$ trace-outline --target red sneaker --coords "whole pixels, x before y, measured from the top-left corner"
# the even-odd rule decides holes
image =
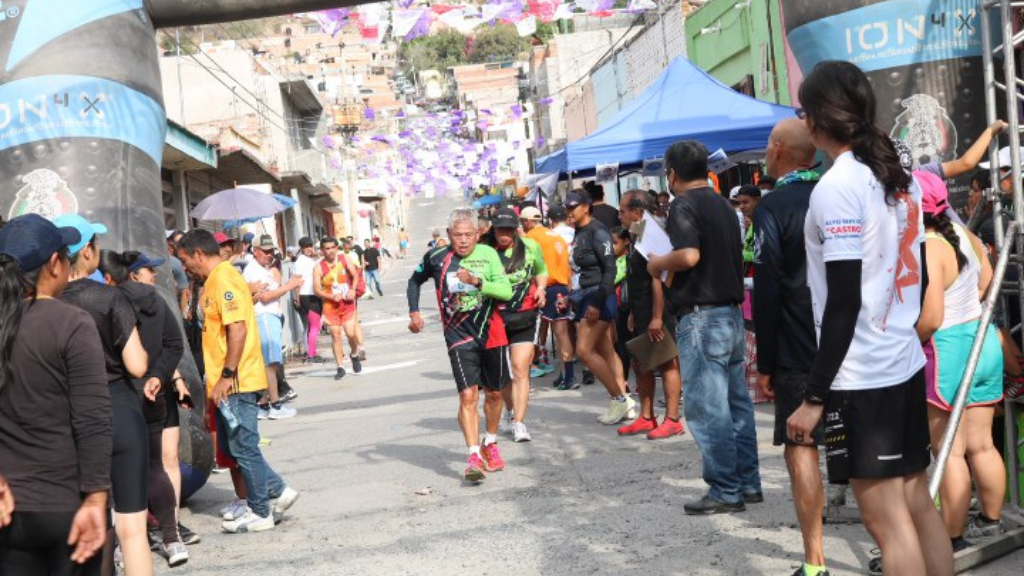
[[[486,466],[480,455],[474,453],[469,456],[467,464],[468,465],[464,472],[464,479],[471,482],[479,482],[485,479],[486,476],[485,471]]]
[[[491,472],[502,471],[505,467],[505,463],[501,456],[501,455],[496,442],[481,448],[481,454],[483,458],[486,471]]]
[[[617,431],[620,436],[631,436],[646,433],[655,430],[658,426],[656,418],[648,419],[641,416],[630,424],[619,428]]]
[[[651,440],[662,439],[684,434],[685,430],[681,422],[682,421],[674,421],[666,417],[661,424],[647,434],[647,438]]]

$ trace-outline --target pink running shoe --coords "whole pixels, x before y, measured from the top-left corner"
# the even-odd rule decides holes
[[[486,471],[491,472],[502,471],[505,467],[505,463],[501,456],[497,443],[495,443],[481,447],[481,452],[484,462]]]
[[[468,457],[467,467],[464,472],[464,479],[471,482],[480,482],[484,480],[486,476],[485,472],[486,464],[479,454],[473,453]]]
[[[651,440],[663,439],[684,434],[685,430],[681,422],[682,421],[673,421],[666,417],[661,425],[647,434],[647,438]]]
[[[621,436],[629,436],[648,433],[656,429],[658,425],[656,419],[647,419],[641,416],[631,423],[631,424],[618,428],[617,433]]]

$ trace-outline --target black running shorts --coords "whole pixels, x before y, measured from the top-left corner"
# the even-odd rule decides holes
[[[802,404],[805,391],[810,372],[779,367],[773,376],[772,383],[775,394],[775,425],[773,442],[774,446],[791,445],[801,445],[790,440],[787,435],[787,420]],[[812,435],[816,446],[824,445],[824,429],[823,422],[819,422]]]
[[[471,386],[484,387],[494,390],[500,390],[512,380],[511,365],[508,345],[484,350],[476,349],[456,348],[448,352],[457,389],[460,393]]]
[[[931,458],[924,373],[923,369],[902,384],[876,389],[849,391],[832,391],[825,415],[825,437],[829,482],[835,484],[845,484],[850,479],[880,479],[906,476],[922,472],[928,467]]]

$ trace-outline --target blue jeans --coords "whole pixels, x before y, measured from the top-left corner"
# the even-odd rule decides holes
[[[365,270],[366,290],[372,293],[374,284],[376,286],[376,290],[379,295],[382,295],[382,291],[378,268],[374,270]]]
[[[217,437],[219,448],[236,460],[242,473],[248,494],[247,503],[252,511],[263,518],[271,513],[269,501],[280,497],[286,485],[281,478],[266,462],[259,447],[258,416],[258,406],[259,392],[229,394],[227,400],[228,406],[238,420],[238,426],[233,430],[229,429],[228,423],[219,409],[217,414],[218,422],[218,432]]]
[[[741,310],[735,306],[698,309],[681,317],[676,332],[683,388],[685,417],[690,431],[701,450],[703,461],[703,478],[710,488],[707,495],[722,502],[733,503],[741,502],[745,493],[761,491],[753,407],[744,376],[745,335]]]

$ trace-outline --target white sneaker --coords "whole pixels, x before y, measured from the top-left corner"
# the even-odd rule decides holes
[[[633,420],[637,419],[637,413],[634,409],[630,409],[627,413],[625,417],[626,420]]]
[[[265,531],[274,529],[275,525],[272,514],[265,517],[259,516],[249,509],[245,514],[236,520],[223,522],[222,527],[225,532],[232,533],[243,533]]]
[[[504,434],[510,434],[513,432],[514,414],[512,410],[504,410],[499,423],[499,433]]]
[[[611,400],[608,410],[604,415],[598,417],[598,421],[605,425],[614,425],[620,422],[628,415],[629,411],[635,409],[636,403],[627,395],[624,401]]]
[[[518,422],[513,425],[513,436],[514,442],[518,443],[523,442],[528,442],[532,440],[532,438],[527,429],[524,423]]]
[[[265,420],[269,418],[271,410],[269,406],[261,406],[258,411],[258,420]]]
[[[187,562],[189,558],[189,554],[185,546],[182,542],[174,542],[172,543],[163,545],[163,551],[166,557],[169,567],[175,567]]]
[[[274,420],[291,418],[297,415],[297,411],[294,409],[283,404],[279,407],[271,407],[269,411],[269,419]]]
[[[246,500],[240,499],[236,499],[226,507],[222,508],[220,512],[223,520],[232,521],[241,517],[249,511]]]
[[[292,488],[286,486],[281,495],[277,500],[273,507],[273,515],[278,516],[283,514],[300,498],[300,493]]]

